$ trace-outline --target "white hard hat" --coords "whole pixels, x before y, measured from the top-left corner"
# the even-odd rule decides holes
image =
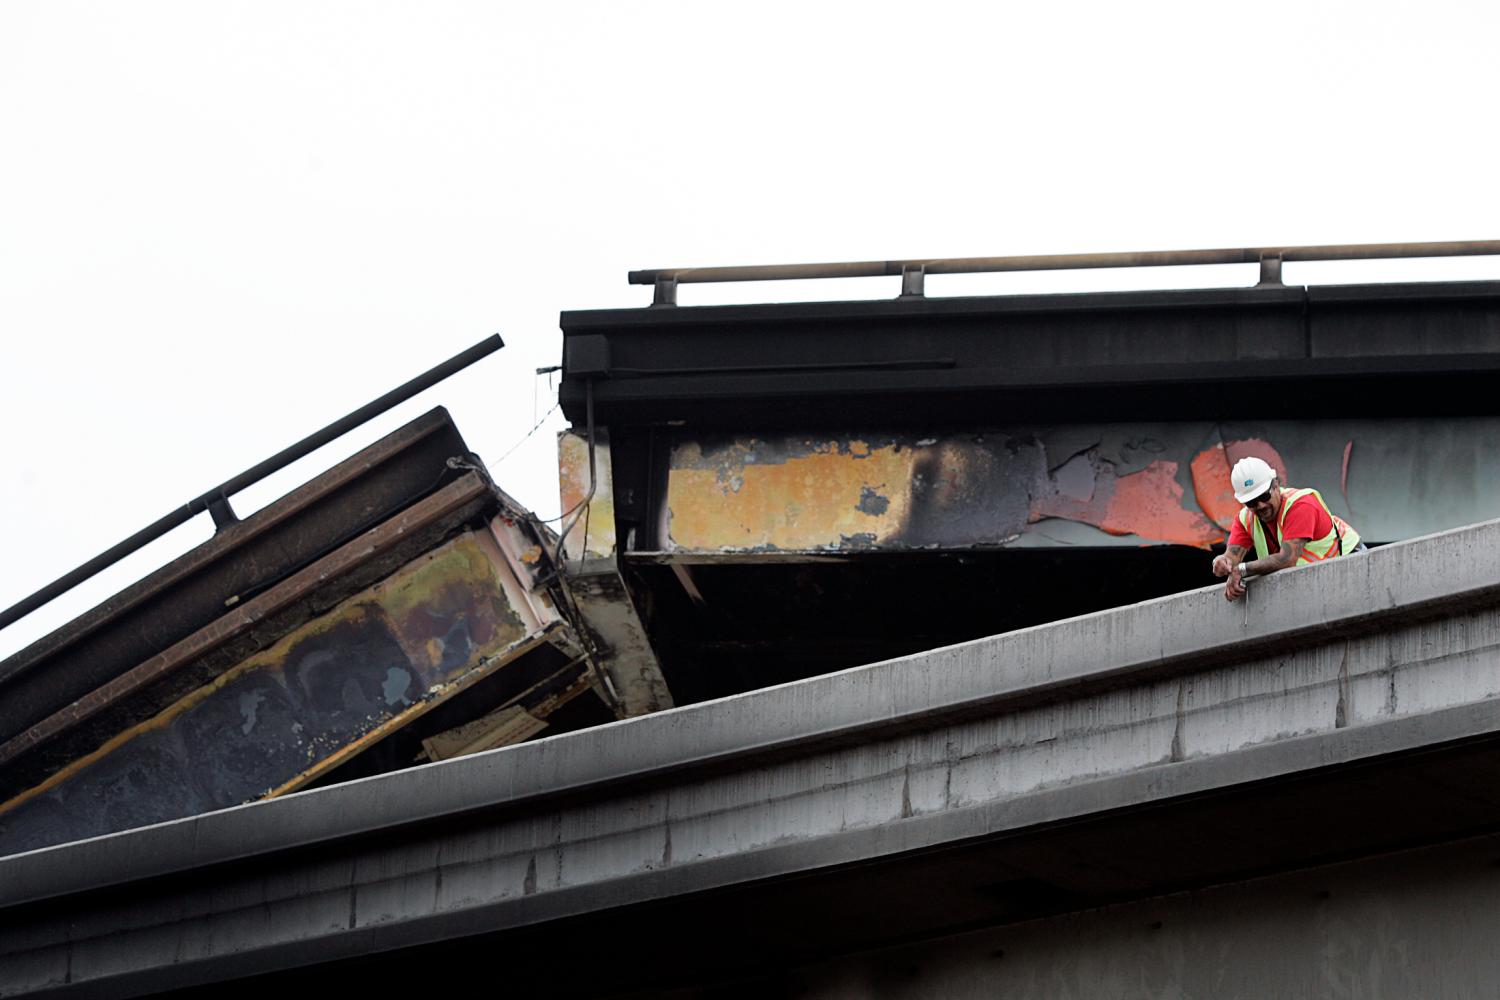
[[[1245,503],[1260,496],[1267,491],[1276,473],[1268,463],[1257,457],[1247,457],[1236,463],[1231,473],[1231,482],[1236,500]]]

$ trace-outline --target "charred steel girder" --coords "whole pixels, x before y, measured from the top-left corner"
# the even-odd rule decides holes
[[[465,531],[249,656],[136,725],[121,729],[104,743],[25,791],[12,787],[25,768],[6,767],[0,787],[0,850],[9,853],[177,818],[298,790],[544,643],[559,624],[547,606],[532,606],[524,582],[512,576],[498,526]],[[506,695],[528,686],[523,671],[505,671],[516,676]]]
[[[210,540],[0,664],[0,743],[8,741],[224,615],[229,608],[262,592],[361,533],[464,476],[463,468],[450,467],[447,459],[468,454],[468,448],[445,410],[437,407],[256,514],[221,531]]]

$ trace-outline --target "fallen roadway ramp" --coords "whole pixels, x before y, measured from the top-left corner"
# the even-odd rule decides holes
[[[1500,614],[1500,520],[1393,545],[1255,582],[1248,605],[1227,603],[1214,587],[459,759],[0,860],[0,994],[135,995],[174,990],[416,987],[454,976],[555,995],[698,994],[727,987],[748,995],[1035,996],[1361,995],[1373,977],[1385,996],[1479,995],[1500,975]]]

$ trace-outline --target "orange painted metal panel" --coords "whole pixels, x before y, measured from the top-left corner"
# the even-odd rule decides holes
[[[1220,541],[1238,506],[1227,486],[1229,465],[1244,454],[1259,454],[1285,469],[1280,452],[1263,438],[1221,440],[1214,425],[1180,425],[1156,436],[1142,430],[1132,438],[1119,428],[1053,428],[1022,432],[991,431],[920,436],[907,435],[743,437],[680,441],[672,452],[667,494],[668,522],[666,551],[682,553],[827,553],[848,551],[992,547],[1013,544],[1036,524],[1054,518],[1089,525],[1106,535],[1149,543],[1208,547]]]

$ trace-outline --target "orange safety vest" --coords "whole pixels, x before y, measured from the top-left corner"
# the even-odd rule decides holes
[[[1282,533],[1285,517],[1294,502],[1305,495],[1311,495],[1330,517],[1332,524],[1330,532],[1321,539],[1308,540],[1296,565],[1301,566],[1352,552],[1360,543],[1360,536],[1349,524],[1333,514],[1317,490],[1309,488],[1298,489],[1286,488],[1286,493],[1277,520],[1277,548],[1284,547]],[[1265,558],[1269,550],[1261,521],[1245,506],[1238,514],[1241,525],[1251,534],[1257,558]]]

